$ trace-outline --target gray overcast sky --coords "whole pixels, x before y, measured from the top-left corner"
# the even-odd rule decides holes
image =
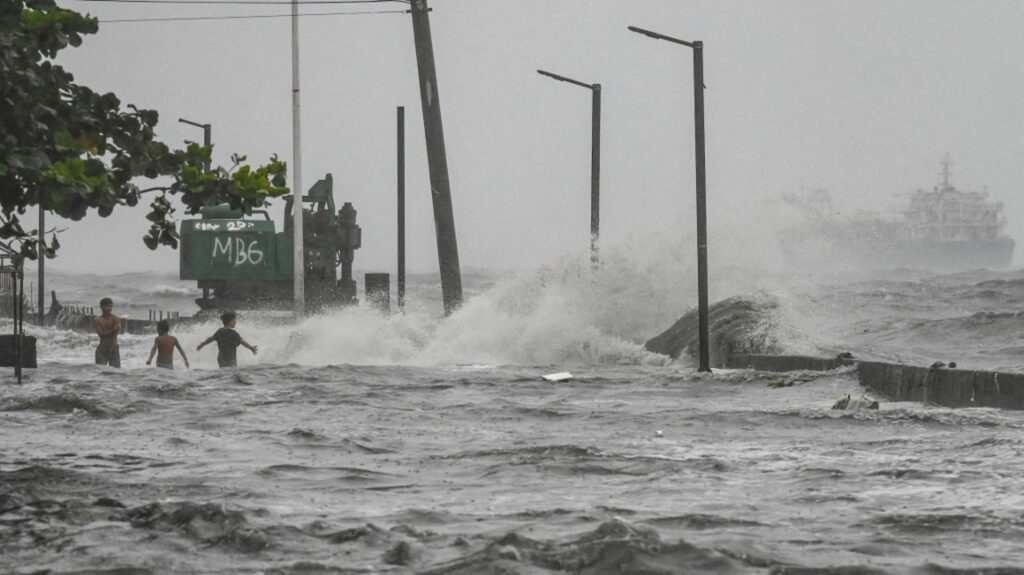
[[[431,18],[462,266],[501,268],[526,265],[568,253],[587,254],[589,220],[590,98],[585,89],[543,78],[534,72],[539,67],[604,86],[602,201],[602,229],[605,245],[693,234],[692,66],[689,49],[627,32],[630,24],[705,43],[710,251],[712,265],[775,262],[775,231],[788,211],[771,200],[783,192],[825,186],[842,208],[890,208],[899,194],[938,183],[941,157],[951,154],[956,186],[986,188],[1007,206],[1010,235],[1024,243],[1024,66],[1024,1],[910,1],[432,0]],[[334,175],[336,200],[355,203],[365,245],[357,254],[356,269],[393,272],[395,245],[394,107],[407,107],[409,266],[414,272],[437,269],[410,17],[406,15],[304,17],[300,23],[304,180],[308,186],[329,171]],[[101,24],[100,32],[60,60],[81,83],[161,113],[158,135],[170,144],[201,139],[201,130],[176,123],[179,117],[212,123],[216,162],[226,164],[232,151],[259,163],[273,153],[291,160],[290,21],[281,19]],[[67,224],[56,269],[177,270],[177,253],[164,249],[154,253],[143,247],[144,210],[118,209],[111,217]],[[193,6],[109,4],[62,0],[61,5],[105,19],[181,16],[288,13],[288,6]],[[366,9],[357,7],[305,6],[315,12]],[[402,9],[402,4],[382,4],[373,9]]]

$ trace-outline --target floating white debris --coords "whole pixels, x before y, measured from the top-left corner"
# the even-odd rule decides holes
[[[554,382],[558,382],[571,380],[575,377],[571,373],[567,372],[560,372],[541,376],[545,381]]]

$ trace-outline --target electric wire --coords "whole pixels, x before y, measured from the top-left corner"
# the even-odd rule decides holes
[[[81,2],[88,2],[150,4],[175,4],[198,5],[290,5],[294,2],[287,0],[75,0]],[[359,4],[396,3],[409,4],[408,0],[299,0],[297,4],[302,5]]]
[[[255,19],[278,18],[291,18],[293,14],[270,14],[268,15],[244,15],[222,16],[178,17],[152,18],[126,19],[98,20],[102,24],[113,23],[159,22],[192,21],[217,20],[232,20]],[[339,12],[306,13],[298,14],[299,17],[318,16],[342,16],[388,14],[406,14],[405,11],[394,10],[392,11],[373,11]]]

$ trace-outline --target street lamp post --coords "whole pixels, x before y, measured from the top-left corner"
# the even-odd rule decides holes
[[[397,274],[397,305],[400,312],[404,313],[405,307],[406,272],[406,247],[405,186],[406,182],[405,173],[406,164],[405,157],[405,107],[400,105],[397,109],[397,190]]]
[[[599,261],[598,243],[599,239],[600,191],[600,149],[601,127],[601,101],[602,89],[601,84],[589,84],[543,70],[536,70],[540,74],[564,82],[580,86],[591,90],[592,96],[592,146],[591,169],[591,205],[590,224],[591,246],[591,264],[596,267]]]
[[[199,123],[181,118],[179,118],[179,122],[197,127],[202,128],[204,136],[203,145],[208,148],[212,145],[211,138],[211,124],[207,123]],[[204,164],[204,171],[209,173],[211,165],[210,160],[207,160]]]
[[[698,258],[698,289],[699,293],[698,318],[699,342],[699,371],[710,373],[708,319],[707,239],[706,216],[706,186],[705,153],[703,62],[703,43],[699,41],[689,42],[629,25],[628,30],[659,40],[663,40],[690,47],[693,53],[693,76],[695,123],[696,197]]]
[[[180,117],[178,122],[197,127],[202,128],[204,137],[203,142],[204,147],[210,148],[212,144],[212,131],[211,124],[207,123],[198,123]],[[203,287],[203,300],[209,299],[209,287]],[[208,173],[211,168],[211,163],[209,159],[204,164],[204,172]]]

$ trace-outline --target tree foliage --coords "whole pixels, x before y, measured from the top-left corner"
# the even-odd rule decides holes
[[[285,183],[285,164],[273,156],[266,166],[249,167],[244,156],[232,156],[233,166],[204,172],[212,150],[190,142],[185,149],[172,149],[155,138],[158,113],[122,103],[113,93],[102,94],[75,83],[72,74],[53,62],[60,50],[81,45],[84,36],[98,32],[97,19],[58,7],[53,0],[1,0],[0,5],[0,239],[18,244],[22,255],[34,260],[41,251],[52,258],[58,246],[56,236],[46,245],[38,246],[34,230],[24,230],[20,218],[30,206],[42,205],[47,212],[77,221],[93,210],[106,218],[119,205],[135,206],[148,194],[154,194],[147,218],[152,224],[143,242],[153,250],[160,245],[178,246],[172,198],[180,198],[187,214],[196,214],[207,203],[226,203],[247,213],[264,205],[269,198],[289,193]],[[141,177],[153,181],[143,189],[137,183]]]

